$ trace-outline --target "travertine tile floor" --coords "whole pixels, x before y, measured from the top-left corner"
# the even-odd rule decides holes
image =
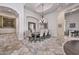
[[[56,38],[52,38],[52,37],[49,39],[47,39],[41,42],[35,42],[37,43],[32,42],[32,43],[28,41],[28,39],[23,40],[21,41],[17,40],[16,36],[12,34],[13,35],[0,35],[0,54],[6,54],[10,55],[8,54],[15,55],[64,55],[65,54],[63,50],[63,46],[58,44],[58,39]]]
[[[64,39],[65,37],[65,41],[74,40],[79,40],[79,37],[71,37],[65,36]]]
[[[25,45],[29,48],[32,53],[32,54],[37,55],[43,54],[46,55],[63,55],[64,54],[63,47],[60,45],[58,43],[56,38],[49,38],[51,39],[47,39],[41,42],[40,42],[33,43],[35,42],[32,43],[27,42],[26,44],[24,40]]]
[[[9,54],[8,55],[10,54],[15,50],[21,49],[20,48],[22,45],[20,41],[15,38],[17,37],[13,34],[8,34],[10,35],[6,34],[4,35],[0,35],[0,53],[1,55],[5,54]]]

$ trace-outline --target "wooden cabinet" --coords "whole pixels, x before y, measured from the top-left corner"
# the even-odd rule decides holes
[[[0,16],[0,27],[1,29],[3,25],[2,16]]]
[[[0,28],[15,28],[16,26],[16,19],[7,17],[1,16],[0,17]]]

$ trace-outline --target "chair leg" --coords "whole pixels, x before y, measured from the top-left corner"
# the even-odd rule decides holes
[[[41,41],[41,38],[39,38],[39,41]]]
[[[34,38],[32,37],[30,37],[29,40],[31,42],[33,42]]]

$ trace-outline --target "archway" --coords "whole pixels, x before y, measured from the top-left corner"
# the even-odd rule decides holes
[[[12,33],[16,33],[17,25],[17,20],[16,19],[18,18],[19,14],[13,9],[8,7],[2,6],[0,6],[0,34],[3,34],[8,33],[6,34]]]
[[[32,16],[28,16],[26,17],[27,21],[28,25],[27,23],[28,27],[27,25],[28,30],[27,28],[28,31],[30,26],[29,25],[29,23],[32,27],[33,24],[34,31],[38,31],[39,29],[39,20],[36,18]]]

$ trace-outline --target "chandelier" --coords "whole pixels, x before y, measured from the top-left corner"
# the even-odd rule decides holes
[[[44,3],[41,4],[42,11],[41,15],[41,19],[40,23],[43,23],[41,24],[46,23],[46,21],[44,15]]]

